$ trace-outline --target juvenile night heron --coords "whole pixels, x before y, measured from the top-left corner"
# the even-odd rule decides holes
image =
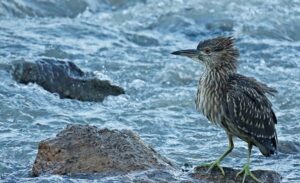
[[[182,50],[171,53],[177,55],[186,56],[204,65],[205,69],[199,81],[196,99],[196,109],[204,115],[210,122],[223,128],[226,132],[229,142],[229,148],[223,155],[214,162],[208,165],[210,170],[215,167],[219,168],[223,175],[225,175],[223,168],[220,166],[220,162],[231,152],[234,146],[233,141],[233,137],[237,137],[248,143],[248,155],[247,162],[237,176],[244,174],[243,179],[243,183],[248,175],[252,177],[255,181],[260,182],[251,172],[249,167],[250,163],[251,150],[253,145],[259,148],[260,152],[265,156],[269,156],[275,153],[277,149],[277,136],[275,128],[277,121],[276,117],[272,109],[272,104],[265,95],[269,94],[273,95],[276,90],[258,81],[253,78],[247,77],[237,73],[237,59],[239,55],[238,51],[234,46],[234,39],[230,37],[219,37],[203,41],[198,44],[197,49]]]

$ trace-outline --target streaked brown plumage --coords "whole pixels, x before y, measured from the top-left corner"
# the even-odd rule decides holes
[[[248,165],[248,169],[243,169],[244,176],[249,175],[257,181],[259,181],[249,170],[250,157],[252,146],[257,146],[263,155],[269,156],[275,153],[277,148],[277,137],[275,127],[277,120],[272,108],[272,104],[266,96],[266,94],[274,94],[276,90],[260,82],[253,78],[247,77],[237,73],[237,59],[239,55],[238,51],[234,46],[234,39],[230,37],[218,37],[200,42],[196,50],[184,50],[173,52],[173,54],[187,56],[199,62],[205,66],[204,71],[199,81],[196,99],[196,109],[204,115],[208,120],[224,129],[228,135],[229,143],[229,148],[210,168],[217,166],[223,171],[219,164],[225,156],[229,154],[233,148],[233,142],[232,137],[236,136],[248,143],[249,150]]]

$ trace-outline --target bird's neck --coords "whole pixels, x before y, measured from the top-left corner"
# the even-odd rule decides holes
[[[233,69],[229,68],[223,68],[213,67],[215,68],[209,67],[211,68],[205,68],[200,80],[199,83],[201,87],[198,89],[202,88],[202,90],[208,89],[216,94],[220,94],[221,95],[227,87],[230,75],[235,73],[237,72]]]
[[[212,73],[217,74],[221,76],[225,77],[237,72],[237,64],[238,66],[237,58],[232,56],[233,57],[228,57],[228,56],[221,59],[214,61],[209,62],[205,62],[205,71],[209,73]]]
[[[227,67],[223,66],[224,67],[206,67],[202,76],[203,78],[206,82],[205,84],[209,85],[211,84],[215,85],[217,82],[218,86],[220,86],[224,84],[225,86],[230,76],[231,75],[235,73],[236,73],[236,67],[232,67],[232,66]]]

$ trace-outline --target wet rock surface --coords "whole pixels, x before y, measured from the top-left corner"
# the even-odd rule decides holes
[[[68,125],[65,129],[57,134],[55,138],[50,138],[40,142],[37,155],[31,172],[33,176],[39,176],[45,174],[52,174],[69,175],[74,177],[78,176],[82,178],[86,178],[92,180],[98,179],[110,181],[115,179],[122,180],[128,180],[128,182],[177,182],[180,176],[180,182],[189,182],[187,183],[200,182],[229,183],[242,182],[242,176],[236,178],[236,174],[240,171],[229,167],[223,167],[226,175],[224,177],[218,169],[214,169],[209,173],[207,173],[207,167],[196,167],[194,170],[191,165],[185,164],[182,170],[177,166],[173,164],[167,159],[159,154],[152,148],[144,143],[138,135],[130,130],[110,130],[106,128],[100,129],[94,126],[84,125]],[[280,183],[282,178],[279,173],[268,170],[255,170],[251,172],[264,183]],[[250,183],[254,182],[251,178],[247,177],[245,182]]]
[[[225,176],[223,176],[219,170],[219,169],[214,168],[209,174],[207,171],[207,167],[196,167],[194,173],[189,174],[195,179],[196,179],[207,182],[222,183],[231,183],[242,182],[243,176],[238,176],[236,179],[236,174],[240,171],[232,168],[227,167],[223,167],[223,168],[225,172]],[[260,180],[265,183],[280,183],[282,178],[280,174],[274,171],[268,170],[253,170],[252,173]],[[257,183],[249,177],[246,177],[245,183]]]
[[[84,173],[127,173],[132,171],[152,169],[160,169],[169,170],[174,168],[170,161],[160,155],[153,149],[144,143],[137,134],[129,130],[119,130],[99,129],[93,126],[83,125],[69,125],[64,130],[57,134],[55,138],[47,139],[39,143],[38,153],[32,169],[32,176],[38,176],[43,173],[50,174],[61,174]]]
[[[23,84],[34,83],[38,84],[46,90],[52,93],[58,93],[61,98],[66,98],[75,99],[83,101],[94,101],[99,102],[103,101],[106,96],[112,95],[116,96],[125,93],[123,88],[110,84],[110,82],[105,80],[100,80],[95,76],[91,73],[85,73],[72,62],[46,58],[43,58],[34,62],[21,61],[14,63],[13,70],[13,75],[15,80]]]

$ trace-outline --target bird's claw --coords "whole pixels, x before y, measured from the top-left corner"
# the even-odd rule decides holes
[[[225,173],[223,169],[220,164],[220,161],[216,160],[218,161],[216,161],[212,163],[204,164],[200,165],[200,167],[209,167],[207,171],[208,172],[209,172],[215,167],[217,167],[221,172],[224,177],[225,175]]]
[[[243,169],[239,172],[236,174],[236,178],[242,174],[244,174],[243,177],[242,183],[244,183],[247,176],[250,176],[254,181],[258,183],[262,183],[250,170],[249,165],[245,165]]]

